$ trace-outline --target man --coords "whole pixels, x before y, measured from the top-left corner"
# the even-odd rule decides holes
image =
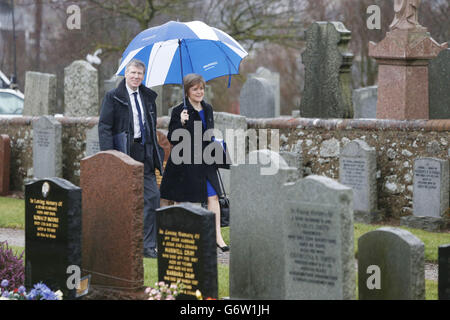
[[[155,167],[162,173],[162,161],[164,157],[164,152],[157,142],[156,127],[157,118],[155,101],[157,94],[142,84],[145,72],[145,64],[138,60],[131,60],[127,66],[125,72],[125,79],[114,89],[106,93],[101,108],[98,127],[100,147],[101,151],[114,149],[124,152],[136,160],[144,163],[144,257],[156,258],[156,218],[155,209],[159,207],[160,195],[156,182]]]

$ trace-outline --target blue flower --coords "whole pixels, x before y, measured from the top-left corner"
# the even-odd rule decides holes
[[[18,293],[21,294],[25,293],[26,292],[26,288],[24,286],[20,286],[18,289]]]
[[[5,279],[1,281],[0,286],[6,288],[8,286],[9,282],[9,281]]]

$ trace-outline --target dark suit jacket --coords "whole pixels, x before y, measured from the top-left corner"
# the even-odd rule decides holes
[[[120,133],[125,133],[127,137],[126,153],[136,160],[142,162],[147,159],[151,162],[151,166],[158,169],[162,173],[162,162],[164,158],[164,152],[161,146],[157,142],[156,125],[157,117],[155,100],[158,94],[143,85],[138,88],[143,105],[145,121],[148,134],[145,148],[139,146],[133,145],[134,131],[133,115],[129,96],[124,79],[117,88],[107,92],[103,101],[100,113],[98,128],[99,132],[100,151],[109,150],[114,149],[113,137]]]

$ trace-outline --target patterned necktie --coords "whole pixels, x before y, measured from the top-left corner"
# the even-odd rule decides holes
[[[137,97],[137,92],[135,92],[133,93],[137,111],[138,113],[139,122],[139,126],[140,128],[142,141],[141,144],[145,144],[146,136],[146,129],[143,123],[142,114],[141,115],[141,110]]]

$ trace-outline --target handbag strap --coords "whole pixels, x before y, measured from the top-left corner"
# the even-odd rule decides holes
[[[217,175],[218,177],[221,190],[220,190],[222,195],[225,197],[226,197],[226,195],[222,180],[221,175],[219,169],[216,169]]]

